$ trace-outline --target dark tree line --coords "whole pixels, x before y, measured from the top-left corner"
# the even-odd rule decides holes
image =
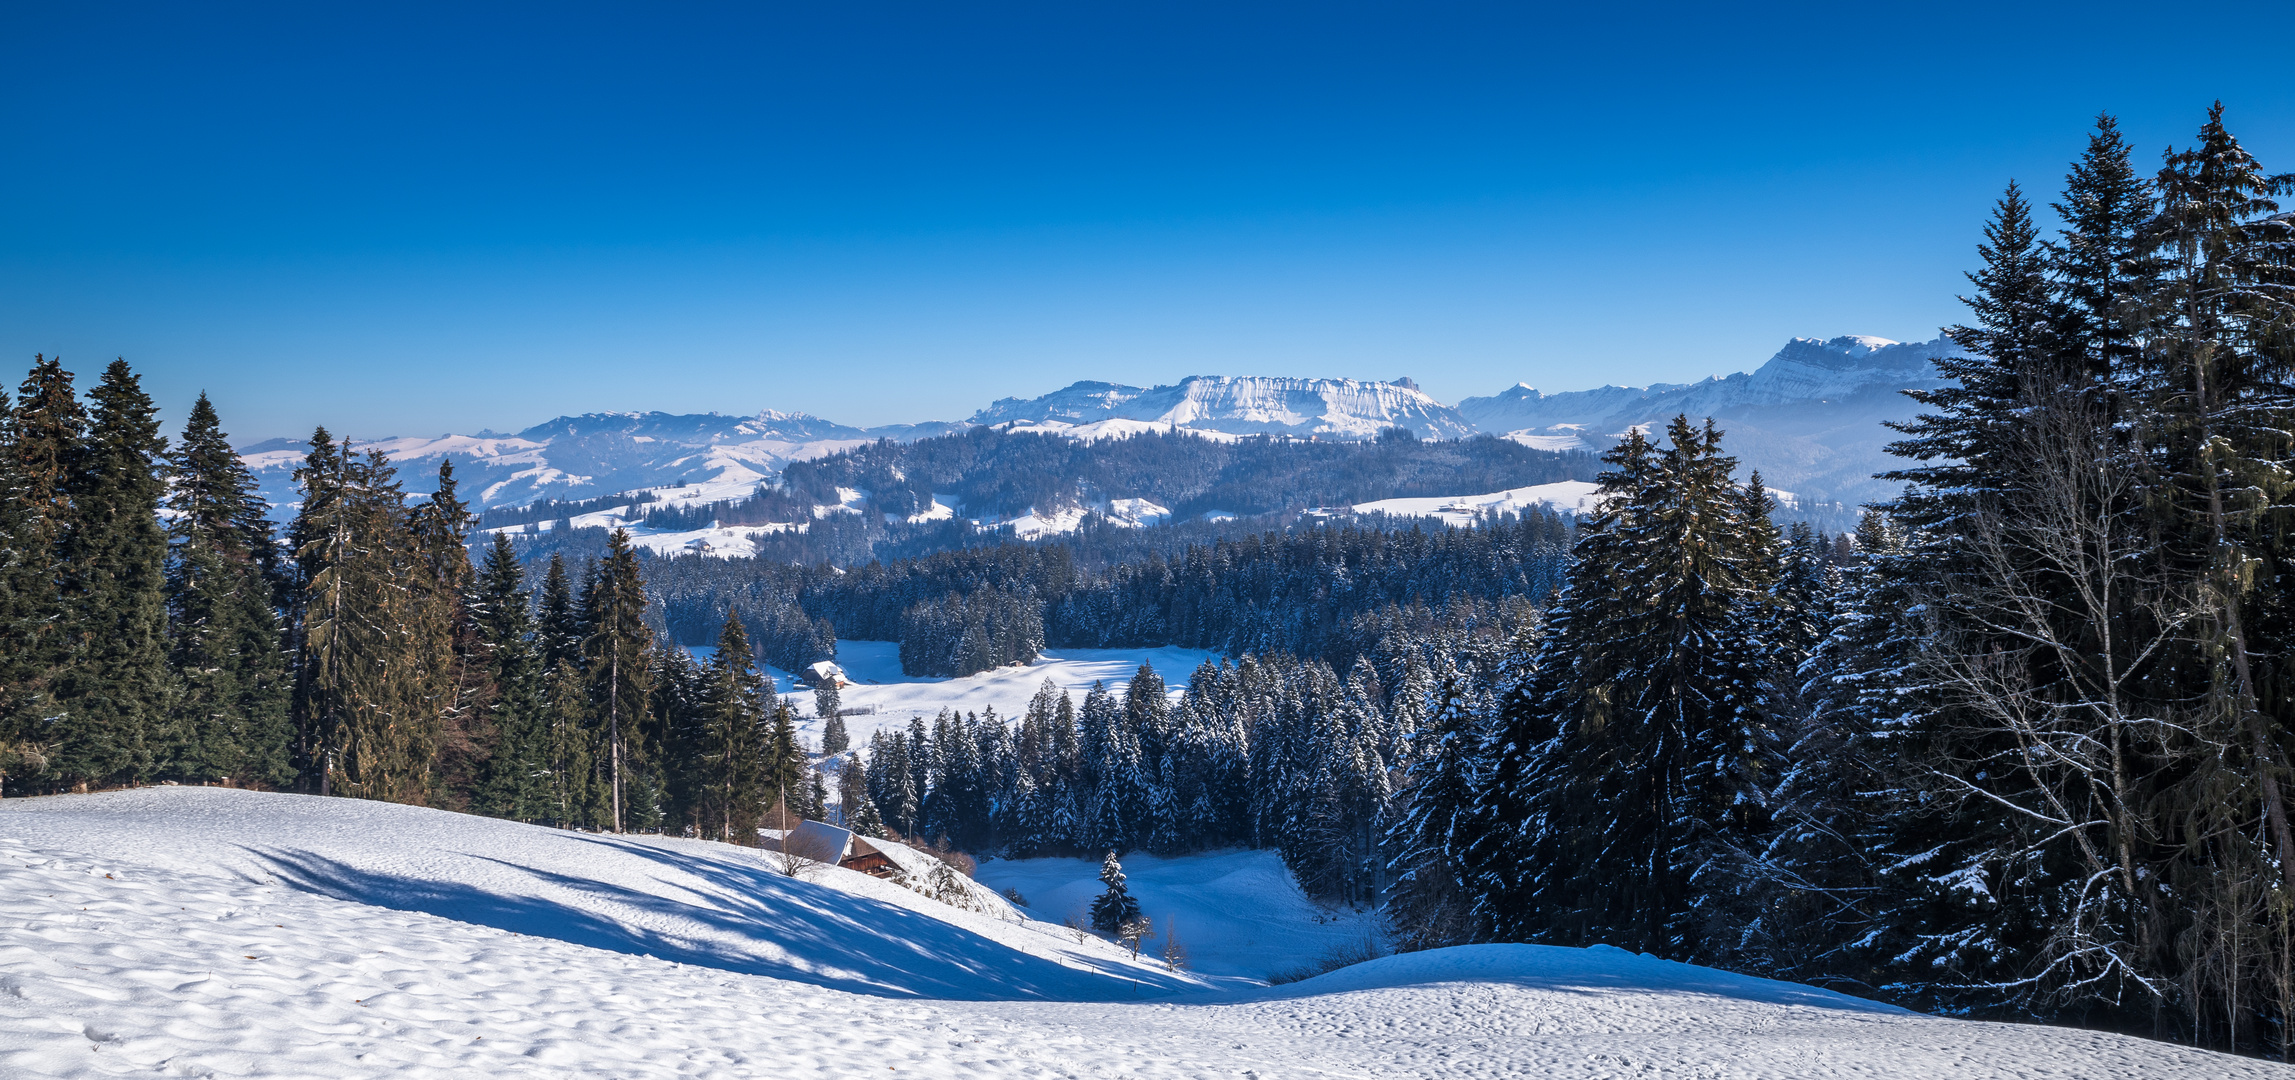
[[[669,530],[756,526],[749,538],[760,562],[857,566],[873,561],[892,562],[1013,541],[1010,519],[1030,512],[1093,507],[1115,499],[1142,499],[1174,512],[1157,529],[1129,529],[1091,512],[1077,532],[1035,542],[1072,549],[1078,565],[1096,570],[1260,533],[1312,522],[1302,511],[1395,497],[1458,495],[1590,477],[1596,467],[1590,454],[1537,451],[1494,437],[1422,442],[1399,430],[1369,442],[1323,442],[1274,436],[1217,442],[1182,430],[1086,442],[1049,435],[984,428],[907,443],[881,442],[792,466],[745,498],[700,505],[654,506],[642,515],[645,526]],[[551,531],[520,534],[521,552],[532,561],[554,551],[575,559],[602,552],[606,528],[567,528],[571,516],[600,509],[638,508],[656,501],[651,492],[488,511],[481,520],[485,528],[556,522]],[[929,514],[935,502],[962,508],[965,517]],[[865,493],[857,507],[843,497],[848,490]],[[860,512],[819,512],[826,506],[857,508]]]
[[[1309,656],[1343,669],[1368,648],[1358,633],[1358,615],[1417,604],[1439,609],[1456,601],[1542,600],[1559,588],[1571,523],[1560,515],[1534,507],[1524,515],[1493,518],[1475,529],[1395,530],[1363,525],[1313,527],[1188,546],[1169,559],[1151,549],[1142,560],[1086,571],[1069,545],[1011,543],[845,569],[691,557],[656,561],[651,574],[667,632],[677,640],[699,645],[730,609],[739,608],[767,662],[789,671],[833,656],[836,637],[900,641],[909,674],[963,675],[1033,658],[1040,647],[1071,648],[1182,646],[1241,654]]]
[[[183,442],[172,451],[160,435],[155,408],[127,363],[113,362],[83,403],[70,373],[55,358],[37,357],[14,402],[0,405],[0,647],[0,782],[16,794],[164,780],[274,784],[290,778],[287,668],[280,649],[277,560],[252,480],[232,453],[204,396],[194,407]]]

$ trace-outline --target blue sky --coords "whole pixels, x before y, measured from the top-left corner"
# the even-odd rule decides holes
[[[1446,402],[1524,381],[1548,389],[1688,379],[1755,366],[1790,335],[1928,337],[1949,321],[1987,206],[2010,177],[2049,195],[2099,109],[2119,114],[2147,169],[2221,97],[2233,128],[2270,168],[2295,171],[2295,5],[2011,5],[942,4],[498,5],[5,5],[0,25],[0,353],[59,353],[79,371],[125,355],[176,419],[203,387],[243,440],[328,427],[360,437],[519,428],[559,414],[608,409],[801,410],[860,425],[962,416],[998,396],[1038,394],[1082,378],[1150,384],[1200,373],[1413,377]]]

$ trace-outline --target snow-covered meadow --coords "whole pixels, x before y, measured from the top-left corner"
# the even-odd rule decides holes
[[[564,1077],[780,1076],[1303,1077],[2258,1077],[2291,1075],[2281,1066],[2095,1032],[1932,1019],[1826,992],[1598,949],[1484,946],[1389,957],[1274,989],[1170,972],[1016,911],[963,912],[844,870],[800,880],[773,873],[754,852],[701,842],[577,834],[397,805],[208,789],[164,788],[0,803],[0,1076]],[[1196,920],[1257,903],[1248,860],[1230,854],[1192,860],[1137,860],[1147,892],[1202,889]],[[1054,897],[1073,867],[1003,865]]]
[[[839,692],[842,709],[873,707],[875,713],[845,717],[853,743],[863,745],[878,728],[904,730],[911,716],[929,719],[943,707],[974,713],[991,707],[1008,721],[1020,715],[1046,680],[1072,695],[1079,705],[1094,682],[1105,682],[1112,693],[1122,694],[1143,662],[1149,664],[1176,699],[1198,664],[1219,658],[1216,652],[1170,647],[1147,649],[1049,649],[1031,664],[1006,666],[962,678],[914,677],[901,673],[897,643],[839,639],[836,662],[854,682]],[[792,673],[768,668],[778,692],[798,692],[798,683]],[[821,731],[820,718],[808,715],[800,723],[800,731],[817,746]]]

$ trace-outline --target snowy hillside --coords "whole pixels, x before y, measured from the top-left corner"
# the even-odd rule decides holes
[[[557,418],[510,436],[491,435],[388,439],[356,445],[383,451],[396,463],[410,490],[425,491],[442,458],[452,457],[463,496],[477,509],[521,505],[545,498],[575,500],[645,488],[705,483],[747,490],[791,461],[808,460],[881,438],[914,439],[945,433],[959,425],[927,424],[858,429],[802,414],[766,411],[748,417],[712,414],[602,413]],[[308,449],[306,440],[288,438],[242,447],[242,454],[274,505],[290,505],[296,498],[292,474]]]
[[[1483,946],[1388,957],[1273,990],[1215,991],[1215,982],[1132,963],[1106,942],[1079,943],[1062,927],[969,914],[846,872],[808,883],[765,872],[755,852],[696,842],[573,834],[402,806],[206,789],[168,788],[0,803],[0,1073],[8,1076],[497,1077],[847,1076],[1196,1077],[2057,1077],[2244,1078],[2288,1075],[2285,1067],[2101,1033],[1931,1019],[1809,988],[1595,949]]]
[[[1114,420],[1225,434],[1284,434],[1366,439],[1389,427],[1405,427],[1425,438],[1450,438],[1471,434],[1475,429],[1454,411],[1409,385],[1348,379],[1194,376],[1173,385],[1144,388],[1100,382],[1081,382],[1035,399],[1003,398],[971,417],[974,424],[1089,425]]]

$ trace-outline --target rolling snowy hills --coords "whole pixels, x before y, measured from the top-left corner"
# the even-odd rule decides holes
[[[405,806],[215,789],[165,788],[0,803],[0,1074],[12,1077],[673,1077],[680,1076],[1309,1077],[2102,1078],[2239,1080],[2290,1075],[2287,1067],[2092,1031],[1934,1019],[1826,991],[1598,949],[1481,945],[1385,958],[1272,990],[1163,969],[1014,910],[964,912],[844,870],[808,882],[767,872],[756,851],[694,841],[570,833]],[[1183,929],[1257,896],[1259,864],[1220,854],[1141,867],[1165,907],[1191,888],[1207,899],[1180,916]],[[1013,865],[1053,898],[1074,867]]]
[[[1090,440],[1154,430],[1186,430],[1218,439],[1273,435],[1332,440],[1364,440],[1395,426],[1435,440],[1492,433],[1544,450],[1604,450],[1630,427],[1662,424],[1678,413],[1714,417],[1727,431],[1730,450],[1773,484],[1817,501],[1883,498],[1891,488],[1870,476],[1890,464],[1881,447],[1893,437],[1881,422],[1911,416],[1915,406],[1898,391],[1935,384],[1929,361],[1949,348],[1943,340],[1910,344],[1854,335],[1826,340],[1796,338],[1755,370],[1688,384],[1659,384],[1546,394],[1524,385],[1447,407],[1409,383],[1307,378],[1198,376],[1156,388],[1084,381],[1033,399],[999,399],[965,420],[857,428],[806,415],[767,410],[750,416],[602,413],[557,418],[516,433],[385,439],[369,444],[397,461],[410,490],[424,490],[440,459],[452,456],[465,497],[479,509],[523,505],[542,498],[581,499],[640,489],[704,484],[714,491],[747,490],[792,462],[814,459],[880,439],[910,441],[986,425]],[[292,476],[307,447],[301,439],[275,439],[241,448],[269,500],[284,508],[296,499]]]

